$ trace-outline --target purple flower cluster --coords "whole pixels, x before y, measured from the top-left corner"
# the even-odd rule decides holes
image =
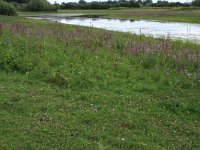
[[[3,25],[4,24],[0,23],[0,31],[4,30],[3,29]]]
[[[0,23],[0,36],[3,32],[3,29],[4,27],[2,23]]]
[[[198,50],[191,50],[187,48],[179,49],[177,51],[177,48],[172,46],[171,42],[170,44],[170,39],[168,35],[167,38],[163,38],[163,40],[159,43],[146,42],[139,44],[134,45],[131,50],[133,55],[142,55],[146,56],[143,58],[148,59],[148,56],[152,56],[150,58],[154,57],[156,58],[160,58],[160,63],[169,63],[174,62],[178,69],[185,70],[191,69],[192,66],[194,66],[193,69],[194,67],[197,73],[198,69],[199,59],[199,54]]]
[[[100,47],[116,49],[119,47],[120,50],[127,51],[131,51],[134,56],[141,55],[145,55],[139,59],[143,59],[156,58],[156,60],[160,60],[160,63],[171,63],[176,65],[177,67],[188,68],[192,66],[198,70],[199,58],[199,54],[198,50],[191,50],[180,46],[174,45],[170,41],[170,36],[165,37],[161,40],[155,40],[148,38],[149,39],[144,38],[143,40],[135,39],[129,39],[127,42],[127,38],[118,38],[114,37],[113,33],[108,31],[107,32],[103,31],[103,32],[99,31],[91,30],[91,28],[83,28],[77,27],[72,30],[65,30],[61,25],[52,29],[44,28],[30,28],[22,24],[17,23],[15,24],[4,24],[0,23],[0,34],[2,30],[8,31],[14,35],[19,34],[23,34],[28,35],[31,37],[40,36],[44,36],[48,38],[53,38],[58,41],[64,43],[66,46],[71,44],[77,47],[77,49],[84,50],[94,50]]]

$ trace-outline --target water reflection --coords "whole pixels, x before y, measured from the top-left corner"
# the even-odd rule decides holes
[[[152,21],[138,20],[138,21],[122,19],[110,19],[100,18],[103,16],[95,15],[89,15],[91,16],[72,14],[60,14],[58,15],[49,15],[37,16],[33,16],[30,18],[43,19],[47,19],[52,21],[56,21],[61,23],[85,26],[89,26],[111,30],[115,31],[128,32],[136,34],[140,34],[140,32],[143,34],[152,36],[156,37],[160,37],[165,36],[169,34],[171,38],[177,39],[181,39],[190,40],[200,43],[200,24],[187,23],[169,22],[160,22]]]

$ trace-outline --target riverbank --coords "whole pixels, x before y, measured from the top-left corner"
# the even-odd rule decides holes
[[[59,9],[58,14],[62,13],[77,14],[92,14],[107,15],[104,17],[109,18],[127,19],[140,20],[142,19],[147,20],[153,20],[164,21],[181,22],[200,23],[200,9],[199,9],[196,7],[190,8],[178,7],[176,8],[129,8],[123,9],[125,8],[118,9],[98,10],[60,10]],[[18,12],[20,13],[18,14],[23,16],[29,14],[29,15],[38,14],[45,14],[43,13],[28,13]]]
[[[178,41],[170,41],[169,37],[164,39],[147,38],[126,33],[113,32],[97,29],[58,24],[42,20],[34,20],[21,17],[6,17],[0,16],[0,23],[0,101],[0,122],[4,122],[0,126],[0,149],[105,149],[139,149],[143,148],[150,149],[185,149],[199,149],[200,123],[199,117],[200,111],[199,94],[200,84],[199,53],[200,45]]]
[[[144,20],[136,21],[132,20],[120,19],[106,19],[105,16],[94,15],[68,14],[50,14],[46,15],[36,15],[28,18],[37,19],[46,19],[53,22],[59,22],[59,23],[75,25],[90,27],[105,29],[111,31],[125,32],[128,33],[140,35],[144,34],[145,36],[152,37],[156,38],[166,36],[166,35],[170,36],[171,40],[175,39],[175,40],[179,39],[180,40],[187,41],[195,43],[200,43],[200,24],[189,23],[167,22],[150,21]]]

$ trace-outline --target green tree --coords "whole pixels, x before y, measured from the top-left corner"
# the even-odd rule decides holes
[[[34,12],[41,11],[57,11],[57,8],[53,5],[52,5],[46,0],[32,0],[27,4],[26,9],[28,11],[36,11]]]
[[[20,3],[18,4],[27,3],[31,0],[3,0],[10,3],[11,2]]]
[[[200,6],[200,0],[194,0],[192,3],[192,5],[196,6]]]
[[[85,4],[87,3],[83,0],[79,0],[79,4]]]
[[[5,2],[1,0],[0,1],[0,15],[4,15],[13,16],[17,15],[17,13],[13,5],[9,3]]]

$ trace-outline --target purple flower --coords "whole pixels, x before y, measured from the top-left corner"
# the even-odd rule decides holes
[[[176,64],[180,64],[181,60],[180,54],[178,54],[175,56],[175,60]]]
[[[199,57],[198,59],[199,55],[198,57],[198,51],[196,49],[194,52],[194,64],[197,65],[198,65],[198,61]]]
[[[4,24],[0,23],[0,31],[4,30],[3,29],[3,25]]]

